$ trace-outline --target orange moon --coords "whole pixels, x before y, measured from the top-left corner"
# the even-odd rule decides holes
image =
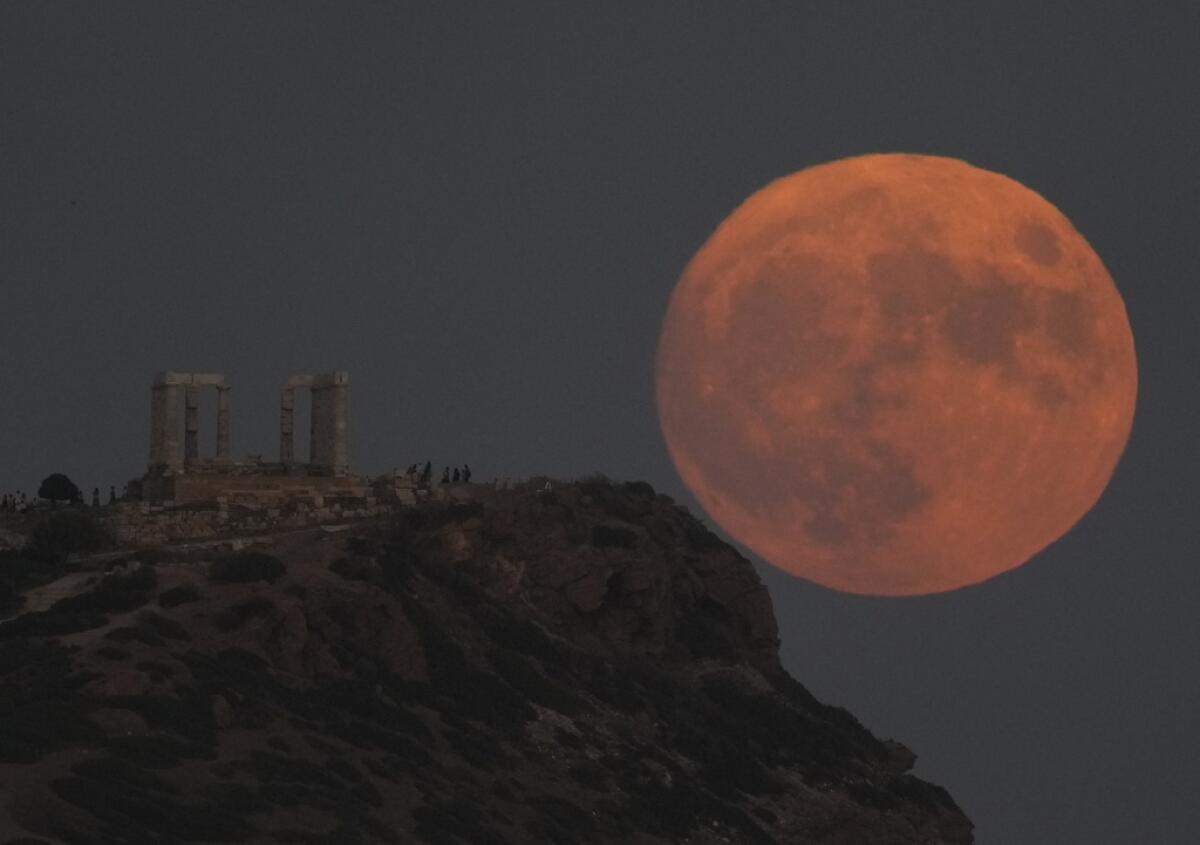
[[[669,301],[657,357],[657,402],[662,431],[677,471],[709,516],[735,539],[783,571],[847,593],[895,596],[934,593],[974,584],[1021,565],[1064,534],[1094,505],[1108,484],[1131,430],[1138,386],[1132,334],[1122,299],[1100,259],[1067,219],[1043,197],[1002,175],[942,157],[889,154],[850,158],[802,170],[760,189],[724,220],[686,267]]]

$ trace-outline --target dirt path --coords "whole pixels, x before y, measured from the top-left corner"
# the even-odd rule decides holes
[[[79,594],[86,582],[97,577],[96,573],[91,571],[69,573],[50,583],[31,589],[24,593],[25,601],[21,608],[14,614],[0,621],[6,621],[26,613],[45,611],[60,599]]]
[[[83,571],[71,572],[49,583],[24,592],[25,601],[19,610],[5,617],[0,617],[0,622],[5,622],[27,613],[46,611],[58,600],[79,594],[89,582],[99,577],[103,564],[131,557],[137,549],[124,549],[83,556],[73,557],[70,563],[83,567]],[[351,522],[313,526],[283,531],[196,541],[182,541],[161,547],[186,552],[223,549],[231,552],[250,547],[260,542],[285,543],[301,542],[310,537],[339,534],[361,524],[367,520],[356,520]],[[159,566],[197,567],[207,565],[207,561],[162,561]]]

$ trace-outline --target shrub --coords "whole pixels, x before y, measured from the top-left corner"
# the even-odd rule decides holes
[[[613,518],[630,521],[637,519],[648,508],[648,502],[643,497],[628,489],[616,484],[601,473],[579,480],[578,488],[583,495],[590,497],[597,508]]]
[[[357,784],[363,782],[363,776],[352,763],[341,757],[335,756],[330,756],[326,758],[324,765],[327,769],[347,782]]]
[[[377,581],[381,574],[381,568],[375,560],[369,557],[352,556],[339,558],[331,563],[329,568],[334,573],[347,580],[371,582]]]
[[[726,544],[714,533],[707,526],[704,522],[687,511],[681,508],[679,512],[682,516],[684,540],[689,551],[701,553],[727,548]]]
[[[147,603],[157,580],[154,568],[134,563],[130,568],[116,569],[105,575],[92,591],[59,599],[45,611],[29,613],[0,625],[0,638],[10,636],[54,636],[99,628],[108,622],[107,613],[126,613]],[[130,639],[144,639],[130,631]],[[155,636],[150,637],[155,643],[162,642]],[[115,631],[108,631],[112,635],[115,640]]]
[[[97,587],[97,593],[109,594],[152,591],[157,586],[157,574],[155,569],[152,565],[135,562],[123,564],[119,564],[108,570]]]
[[[569,716],[591,711],[591,707],[568,686],[556,683],[544,674],[532,661],[517,653],[496,649],[489,656],[490,661],[504,680],[531,702]]]
[[[235,630],[251,619],[267,616],[276,608],[272,601],[262,597],[252,597],[228,607],[214,617],[214,625],[220,630],[224,632]]]
[[[570,766],[568,773],[574,780],[590,789],[598,791],[606,789],[608,778],[607,770],[600,764],[587,758],[583,758]]]
[[[597,832],[597,819],[581,808],[557,796],[544,795],[531,798],[528,803],[535,810],[527,825],[527,829],[540,839],[551,841],[586,841],[593,838]]]
[[[59,798],[90,814],[103,823],[104,841],[123,841],[137,842],[174,841],[182,837],[192,841],[229,842],[245,841],[250,831],[247,824],[224,808],[207,801],[197,803],[179,794],[179,790],[161,777],[122,760],[109,758],[86,761],[75,765],[70,776],[53,781],[50,787]]]
[[[161,646],[165,643],[162,638],[148,626],[139,625],[135,627],[123,626],[112,628],[104,634],[104,638],[109,641],[119,643],[139,642],[151,646]],[[106,617],[99,617],[103,620]]]
[[[632,550],[636,547],[637,537],[635,532],[627,528],[602,524],[597,524],[592,531],[592,545],[598,548],[606,548],[610,547],[628,549]]]
[[[281,560],[266,554],[257,552],[243,552],[218,559],[210,565],[209,576],[211,581],[230,583],[247,583],[257,581],[273,582],[286,573],[286,566]]]
[[[655,499],[657,494],[652,485],[644,481],[629,481],[623,483],[622,487],[628,493],[635,497],[647,499]]]
[[[507,845],[511,841],[495,830],[495,826],[483,807],[465,795],[454,795],[438,801],[414,807],[411,814],[415,822],[415,832],[423,841],[437,844],[463,841],[481,845]]]
[[[156,574],[153,568],[134,563],[129,569],[118,568],[105,575],[92,591],[58,599],[45,614],[28,614],[29,617],[40,618],[44,623],[62,626],[58,623],[48,621],[56,616],[62,624],[76,624],[69,621],[74,620],[81,625],[73,630],[84,630],[97,626],[93,623],[98,619],[102,625],[105,619],[99,614],[128,612],[147,603],[156,581]],[[67,633],[66,629],[47,633]]]
[[[96,676],[75,673],[73,660],[69,651],[57,643],[21,637],[0,642],[0,763],[33,763],[50,753],[74,743],[92,743],[103,735],[87,718],[91,706],[78,691]]]
[[[171,608],[200,600],[201,595],[194,587],[185,585],[164,591],[159,597],[158,604],[164,608]]]
[[[60,511],[47,514],[34,528],[27,545],[27,552],[39,560],[56,563],[64,561],[70,554],[96,552],[112,546],[112,539],[106,529],[88,513],[77,511]]]
[[[434,531],[446,525],[460,523],[483,516],[484,510],[482,503],[474,501],[448,504],[432,503],[417,507],[404,509],[397,517],[394,524],[392,541],[407,539],[411,531],[426,532]]]
[[[138,625],[148,628],[161,637],[167,639],[181,641],[190,641],[192,637],[183,625],[173,620],[150,611],[145,611],[138,616]]]
[[[0,550],[0,614],[6,614],[16,610],[23,604],[24,599],[20,594],[26,589],[50,581],[57,573],[56,568],[47,565],[43,562],[35,560],[27,552]]]

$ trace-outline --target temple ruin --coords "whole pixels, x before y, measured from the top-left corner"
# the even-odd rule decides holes
[[[240,461],[233,458],[231,440],[231,388],[222,373],[174,371],[156,372],[151,387],[150,447],[147,473],[130,485],[141,499],[182,502],[206,498],[226,498],[251,490],[299,493],[351,488],[356,482],[350,471],[348,439],[348,408],[349,374],[339,369],[327,373],[291,375],[280,390],[279,462],[264,461],[260,455],[251,455]],[[200,404],[203,391],[209,387],[216,390],[216,457],[200,458]],[[311,403],[308,462],[297,462],[295,454],[296,389],[308,389]]]
[[[309,388],[311,400],[310,457],[308,465],[310,469],[338,475],[349,472],[346,432],[348,373],[344,371],[334,371],[328,374],[291,376],[281,389],[280,422],[280,463],[288,467],[294,466],[294,422],[295,392],[297,388]]]
[[[199,465],[199,402],[201,389],[211,386],[217,390],[217,435],[216,462],[230,463],[230,391],[223,374],[165,371],[155,374],[151,391],[151,435],[149,465],[150,472],[180,472]],[[181,387],[184,395],[184,447],[182,455],[179,448],[179,412]]]

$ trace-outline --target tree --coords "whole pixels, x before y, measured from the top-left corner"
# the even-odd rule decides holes
[[[82,497],[79,488],[65,475],[61,473],[54,473],[45,478],[41,483],[38,492],[38,497],[54,502],[64,501],[71,502],[81,501]]]

